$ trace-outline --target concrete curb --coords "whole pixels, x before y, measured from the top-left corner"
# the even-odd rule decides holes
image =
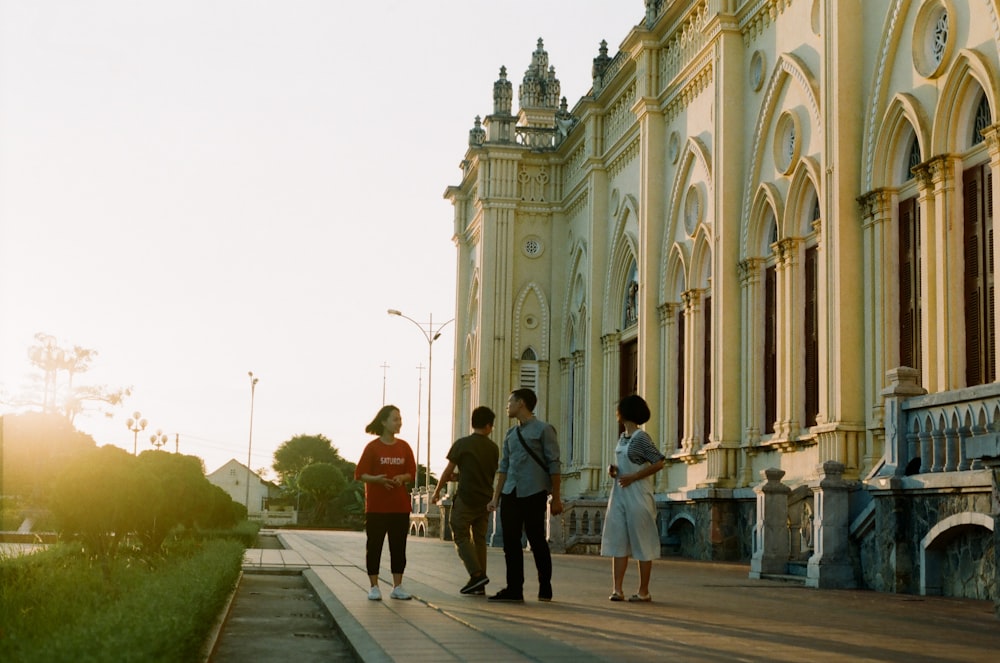
[[[384,650],[361,624],[346,608],[311,568],[302,572],[303,577],[315,593],[358,658],[366,663],[391,663],[394,659]]]
[[[230,615],[235,598],[244,574],[241,570],[227,599],[224,610],[222,610],[214,623],[209,635],[202,648],[200,659],[201,663],[208,663],[214,653],[222,631]]]

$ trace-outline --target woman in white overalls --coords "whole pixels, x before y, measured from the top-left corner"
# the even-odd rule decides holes
[[[609,498],[602,540],[601,555],[613,557],[613,590],[610,601],[624,601],[623,582],[629,558],[633,557],[638,561],[639,577],[639,589],[627,599],[631,602],[651,602],[649,588],[652,560],[660,557],[660,541],[656,523],[656,512],[653,475],[665,466],[665,457],[656,448],[648,434],[638,427],[650,419],[650,409],[644,400],[636,394],[622,399],[617,406],[617,417],[624,430],[615,447],[616,462],[609,466],[609,474],[614,480]]]

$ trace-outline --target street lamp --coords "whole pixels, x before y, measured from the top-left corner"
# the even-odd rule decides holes
[[[431,429],[432,413],[431,409],[432,399],[432,356],[433,344],[440,336],[443,328],[455,320],[453,318],[435,328],[432,314],[428,323],[422,324],[395,309],[388,309],[387,314],[394,316],[401,317],[408,320],[418,327],[428,342],[428,375],[427,438],[427,462],[425,468],[425,492],[429,492],[429,483],[431,448]]]
[[[141,418],[141,412],[137,411],[133,413],[133,417],[128,419],[126,423],[128,429],[134,433],[134,455],[137,455],[137,437],[139,432],[145,429],[148,423],[146,419]]]
[[[251,460],[252,442],[253,420],[253,415],[255,388],[259,378],[254,377],[253,371],[249,371],[248,374],[250,381],[251,392],[250,411],[249,436],[248,445],[248,455],[246,481],[246,494],[245,503],[247,510],[247,517],[249,521],[250,487]]]
[[[165,445],[168,439],[166,434],[165,434],[159,429],[150,437],[150,441],[153,446],[159,451],[163,445]]]

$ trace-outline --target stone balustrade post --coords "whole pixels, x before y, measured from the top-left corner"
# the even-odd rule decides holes
[[[806,586],[818,588],[856,588],[857,584],[849,550],[849,493],[856,486],[855,482],[847,481],[842,478],[845,468],[844,464],[834,461],[823,462],[820,482],[812,487],[815,507],[814,532],[814,553],[808,560]]]
[[[756,520],[753,536],[753,548],[749,578],[758,579],[767,574],[786,574],[790,553],[788,526],[788,499],[792,489],[780,481],[786,472],[775,467],[761,471],[763,482],[753,488],[756,495]]]
[[[905,367],[898,367],[887,372],[888,387],[881,392],[884,400],[885,452],[885,465],[895,474],[903,474],[910,459],[908,440],[909,431],[907,431],[901,405],[902,401],[914,396],[926,394],[925,390],[918,384],[919,373],[916,369]]]

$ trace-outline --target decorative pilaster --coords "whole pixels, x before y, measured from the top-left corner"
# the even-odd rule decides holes
[[[767,574],[785,574],[790,556],[790,550],[788,524],[788,499],[792,489],[780,481],[786,472],[776,468],[770,468],[760,472],[764,482],[753,488],[756,495],[756,522],[753,535],[753,551],[751,561],[750,579],[758,579]]]

